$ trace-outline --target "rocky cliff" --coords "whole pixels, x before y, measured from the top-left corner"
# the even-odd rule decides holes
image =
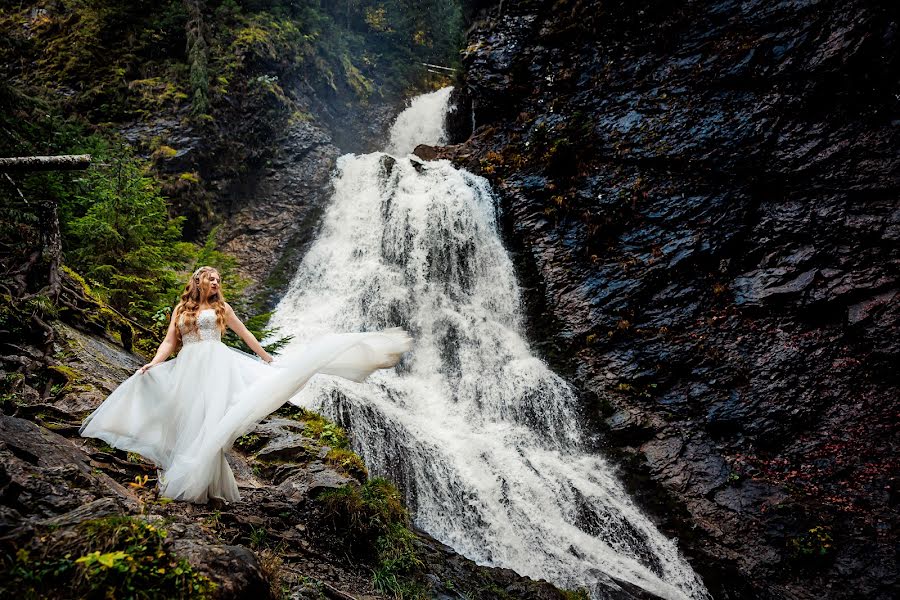
[[[500,4],[486,11],[468,35],[458,100],[464,118],[454,122],[456,147],[418,150],[423,157],[445,156],[490,179],[527,294],[532,334],[550,362],[569,376],[584,397],[584,418],[594,424],[598,450],[617,456],[638,497],[674,536],[718,598],[889,598],[896,590],[897,379],[900,236],[898,107],[900,52],[896,14],[881,2],[775,1],[600,2],[535,0]]]
[[[240,503],[197,505],[156,497],[154,467],[136,455],[116,450],[97,440],[80,438],[77,434],[82,418],[143,361],[110,341],[57,322],[57,357],[65,357],[65,365],[55,367],[63,379],[54,400],[41,404],[39,396],[11,405],[5,397],[0,419],[0,596],[31,598],[134,597],[161,598],[247,598],[340,599],[398,597],[563,600],[567,597],[547,583],[530,581],[508,570],[480,568],[423,533],[411,529],[398,492],[384,480],[369,479],[360,458],[348,450],[344,431],[313,413],[292,407],[281,410],[238,441],[230,459],[243,497]]]

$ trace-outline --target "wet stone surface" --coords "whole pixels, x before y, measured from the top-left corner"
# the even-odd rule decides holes
[[[891,74],[900,64],[896,23],[885,7],[863,2],[703,2],[634,4],[539,0],[494,6],[470,31],[464,56],[465,89],[457,94],[461,109],[474,115],[475,131],[455,122],[454,146],[417,150],[423,158],[447,158],[492,180],[507,243],[516,261],[535,347],[579,388],[586,422],[602,450],[618,458],[637,497],[672,534],[716,596],[732,598],[889,598],[896,581],[897,378],[900,251],[900,138],[896,125],[900,87]]]

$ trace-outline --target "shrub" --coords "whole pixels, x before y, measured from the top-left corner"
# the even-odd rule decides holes
[[[3,577],[2,584],[12,595],[3,597],[32,598],[63,597],[92,598],[207,598],[215,586],[208,578],[194,571],[188,562],[171,554],[165,546],[166,531],[136,518],[118,516],[86,521],[67,531],[41,532],[26,545],[15,549],[13,556],[8,555],[2,558]]]
[[[400,494],[396,487],[384,478],[372,478],[361,486],[349,485],[336,490],[323,493],[318,499],[325,505],[326,517],[335,531],[344,538],[346,543],[362,555],[376,558],[377,564],[373,571],[374,583],[379,590],[396,598],[425,598],[425,588],[414,579],[423,564],[415,548],[416,535],[410,529],[408,512],[402,503]]]

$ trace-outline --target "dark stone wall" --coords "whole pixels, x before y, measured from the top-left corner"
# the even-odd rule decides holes
[[[889,598],[896,583],[898,335],[900,98],[897,12],[886,1],[621,1],[538,0],[500,3],[469,32],[460,110],[474,110],[475,131],[466,141],[441,152],[495,184],[509,244],[516,255],[531,317],[532,336],[552,364],[570,377],[585,398],[585,420],[597,433],[599,450],[618,456],[640,499],[675,536],[720,598]],[[456,139],[466,137],[465,123],[456,126]]]

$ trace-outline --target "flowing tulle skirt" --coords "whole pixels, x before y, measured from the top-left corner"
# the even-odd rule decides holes
[[[314,374],[334,375],[361,382],[376,369],[392,367],[410,347],[411,339],[401,329],[389,329],[381,332],[334,334],[319,338],[302,349],[278,358],[273,365],[267,365],[218,341],[203,341],[186,344],[176,358],[126,379],[81,426],[81,436],[99,438],[114,447],[137,453],[154,462],[160,470],[160,496],[201,503],[212,497],[234,502],[240,498],[232,470],[224,457],[234,441],[297,393]]]

